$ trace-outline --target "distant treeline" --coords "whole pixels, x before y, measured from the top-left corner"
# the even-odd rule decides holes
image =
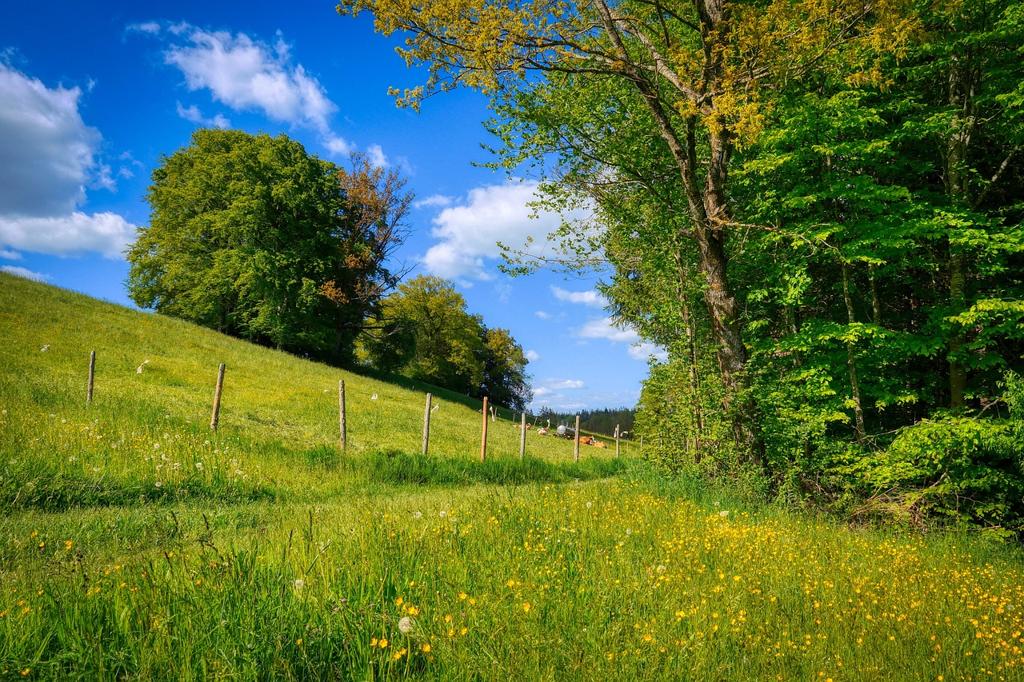
[[[632,432],[635,415],[635,411],[630,408],[620,407],[622,408],[608,408],[593,410],[586,410],[579,412],[580,418],[581,430],[602,434],[612,435],[617,424],[622,432],[627,431]],[[552,427],[563,423],[572,426],[575,422],[576,413],[565,413],[557,412],[549,408],[543,408],[535,415],[539,423],[544,423],[546,419],[551,421]]]

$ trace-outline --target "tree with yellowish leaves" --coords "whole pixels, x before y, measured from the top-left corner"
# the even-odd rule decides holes
[[[427,65],[430,74],[424,85],[396,94],[400,105],[418,107],[424,98],[462,85],[478,89],[499,99],[530,91],[539,80],[570,74],[584,85],[614,83],[646,112],[648,144],[666,152],[672,161],[672,177],[663,180],[677,185],[686,201],[678,235],[696,246],[704,302],[711,320],[726,408],[732,419],[733,436],[741,451],[759,460],[762,446],[758,429],[757,408],[748,391],[747,354],[736,294],[730,276],[726,242],[737,227],[729,195],[730,162],[737,148],[755,141],[778,88],[815,70],[839,68],[853,81],[868,82],[882,78],[876,56],[899,50],[916,26],[891,0],[773,0],[762,2],[736,2],[728,0],[623,0],[495,2],[491,0],[342,0],[337,9],[344,15],[372,11],[377,30],[388,35],[399,31],[407,37],[400,53],[409,65]]]

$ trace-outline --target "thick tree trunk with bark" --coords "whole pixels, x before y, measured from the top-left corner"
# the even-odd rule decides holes
[[[968,189],[966,168],[967,154],[974,126],[974,97],[978,83],[978,74],[969,65],[954,63],[949,76],[949,103],[960,110],[955,124],[945,142],[944,157],[944,183],[951,203],[961,205],[968,204]],[[958,358],[965,342],[962,332],[954,331],[948,342],[948,356],[950,407],[954,409],[963,409],[968,378],[967,370]],[[966,307],[966,259],[960,248],[950,241],[948,245],[949,253],[948,265],[949,299],[954,313],[961,313]]]
[[[732,422],[734,440],[741,455],[763,465],[763,446],[756,406],[749,391],[749,380],[746,374],[747,353],[744,347],[736,297],[728,277],[728,260],[725,241],[726,231],[731,221],[726,192],[726,183],[733,142],[727,130],[709,130],[705,177],[702,182],[698,175],[696,121],[693,115],[685,119],[681,130],[672,117],[656,81],[651,80],[649,72],[637,65],[626,48],[618,25],[619,17],[605,0],[597,4],[603,24],[622,63],[623,74],[640,93],[676,165],[687,199],[690,229],[683,238],[695,240],[698,248],[699,266],[705,281],[705,300],[710,318],[725,395],[724,407]],[[723,53],[716,45],[730,30],[726,0],[696,0],[704,51],[702,106],[713,111],[712,94],[720,89],[724,78]],[[666,77],[679,91],[679,79],[669,68],[660,53],[638,31],[637,36],[649,50],[660,75]],[[698,95],[683,88],[690,97]]]

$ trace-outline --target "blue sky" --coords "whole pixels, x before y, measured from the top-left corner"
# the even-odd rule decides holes
[[[128,305],[124,284],[128,268],[120,253],[149,215],[144,198],[150,174],[162,156],[186,144],[196,127],[216,126],[293,136],[315,154],[343,164],[354,150],[405,173],[418,200],[410,216],[411,235],[397,257],[417,273],[434,273],[455,281],[472,311],[483,315],[487,325],[507,327],[530,354],[536,407],[546,404],[561,410],[634,404],[651,350],[630,330],[613,327],[594,288],[600,273],[570,278],[549,271],[512,279],[499,272],[496,242],[521,243],[529,234],[541,240],[558,221],[557,215],[530,216],[534,184],[529,176],[513,178],[473,165],[491,160],[482,145],[492,142],[482,124],[490,116],[485,97],[462,90],[427,100],[419,113],[396,108],[387,88],[419,85],[424,73],[408,69],[393,50],[398,40],[373,33],[370,17],[341,18],[331,2],[269,3],[110,3],[102,10],[89,3],[32,3],[17,1],[0,6],[0,268]]]

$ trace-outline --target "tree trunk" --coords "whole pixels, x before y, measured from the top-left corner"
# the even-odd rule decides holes
[[[853,342],[847,342],[847,361],[849,378],[854,406],[855,424],[855,435],[858,443],[862,443],[865,436],[865,429],[858,378],[856,370],[854,346]],[[855,323],[855,315],[849,288],[849,279],[848,266],[844,260],[841,264],[843,296],[847,312],[848,321],[851,325]]]
[[[967,64],[955,59],[949,75],[949,105],[959,108],[959,114],[949,136],[946,140],[944,152],[944,184],[951,203],[962,206],[968,203],[967,175],[965,171],[966,160],[974,125],[974,97],[978,82],[978,74]],[[958,357],[966,341],[960,331],[954,331],[948,342],[948,360],[950,407],[956,410],[964,408],[964,397],[967,385],[967,370]],[[966,260],[964,254],[950,239],[948,245],[949,252],[948,271],[950,304],[955,315],[966,309]]]
[[[687,268],[683,267],[677,258],[677,266],[680,272],[680,280],[676,288],[681,311],[687,345],[688,365],[688,374],[691,408],[695,430],[694,441],[694,459],[696,463],[700,463],[702,456],[702,440],[704,433],[704,425],[700,375],[696,345],[695,336],[686,287],[689,283],[689,276]]]
[[[691,237],[697,242],[701,272],[705,279],[705,299],[711,321],[724,391],[723,406],[733,422],[733,437],[741,456],[763,465],[763,450],[756,405],[749,391],[749,381],[745,373],[747,357],[743,343],[736,299],[728,279],[725,231],[731,220],[725,189],[733,141],[726,130],[709,130],[709,154],[706,160],[706,177],[702,184],[698,178],[696,119],[692,116],[685,119],[683,131],[677,129],[656,86],[643,71],[634,66],[616,27],[614,18],[606,2],[599,2],[604,25],[624,63],[627,76],[642,96],[676,165],[687,199]],[[714,92],[724,77],[723,51],[718,48],[718,36],[726,33],[728,14],[722,0],[698,0],[697,5],[705,47],[704,80],[708,92]]]
[[[964,407],[964,397],[967,384],[967,370],[957,358],[964,345],[963,334],[957,331],[952,334],[948,344],[949,360],[949,378],[950,408],[958,410]],[[949,260],[949,287],[951,304],[957,312],[961,312],[966,307],[965,282],[965,271],[964,256],[960,253],[951,253]]]

